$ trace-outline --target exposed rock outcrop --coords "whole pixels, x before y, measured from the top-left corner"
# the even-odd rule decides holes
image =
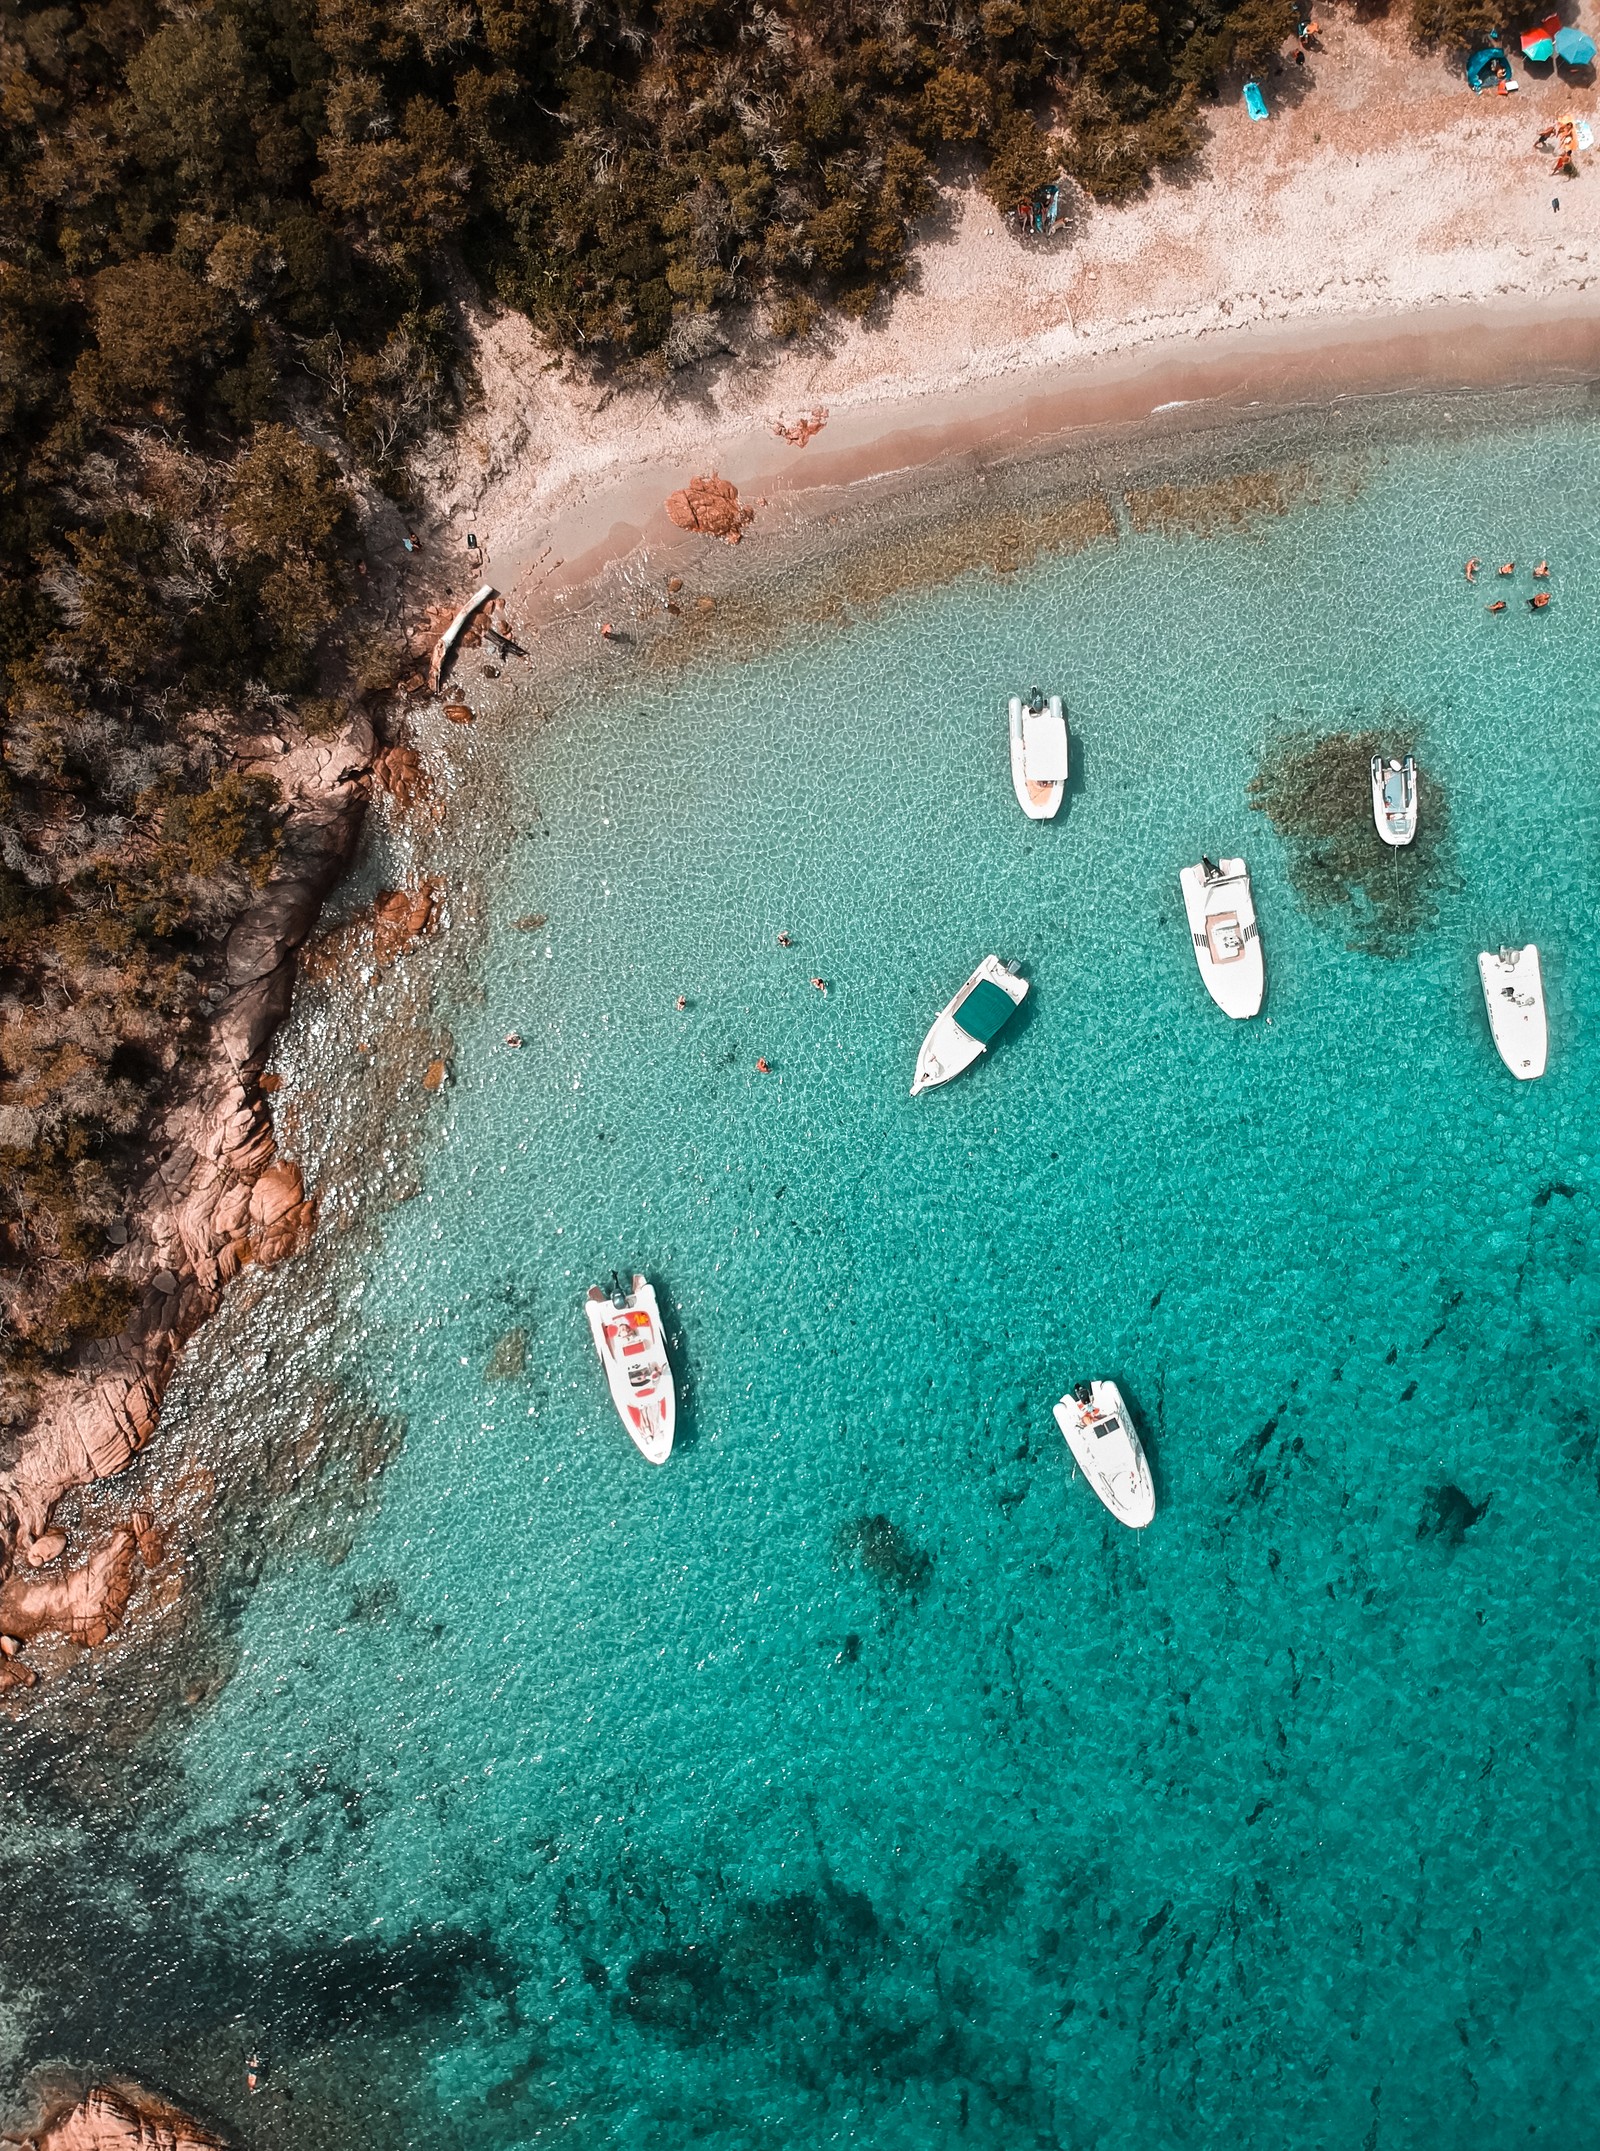
[[[221,2151],[225,2141],[158,2097],[132,2087],[119,2085],[116,2089],[97,2087],[69,2106],[55,2110],[34,2132],[19,2139],[25,2151]]]
[[[665,504],[668,518],[683,530],[722,537],[731,543],[739,543],[744,527],[753,519],[754,509],[740,504],[736,487],[730,481],[714,476],[693,478],[686,487],[671,494]]]
[[[50,1379],[0,1481],[0,1631],[23,1641],[50,1630],[89,1644],[103,1640],[120,1619],[141,1565],[139,1532],[120,1527],[63,1576],[13,1573],[20,1555],[48,1540],[50,1510],[69,1488],[121,1472],[154,1433],[160,1402],[184,1344],[216,1308],[224,1286],[246,1266],[279,1262],[305,1244],[315,1221],[298,1166],[280,1157],[259,1081],[267,1048],[290,1005],[297,953],[350,850],[373,756],[372,730],[358,717],[338,741],[314,740],[267,765],[290,806],[276,873],[235,926],[225,947],[225,997],[215,1014],[209,1052],[185,1091],[172,1102],[159,1132],[159,1153],[113,1267],[142,1290],[126,1330],[69,1373]],[[30,1679],[26,1666],[13,1656],[0,1663],[0,1688]]]

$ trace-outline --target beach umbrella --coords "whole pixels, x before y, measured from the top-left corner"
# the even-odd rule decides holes
[[[1554,36],[1560,27],[1559,15],[1551,15],[1545,21],[1522,33],[1520,43],[1522,52],[1527,59],[1537,62],[1549,61],[1552,56]]]
[[[1563,61],[1574,66],[1588,65],[1594,60],[1596,49],[1595,41],[1575,26],[1567,26],[1557,32],[1553,41],[1555,54]]]

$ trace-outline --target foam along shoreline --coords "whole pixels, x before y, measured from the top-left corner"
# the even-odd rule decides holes
[[[825,433],[800,452],[776,440],[769,423],[708,432],[698,453],[698,468],[728,478],[758,511],[746,535],[758,543],[785,507],[801,508],[807,496],[927,478],[941,465],[1060,452],[1078,440],[1136,430],[1148,442],[1234,426],[1245,416],[1325,408],[1360,400],[1572,384],[1600,374],[1600,289],[1546,299],[1431,305],[1396,314],[1253,324],[1201,336],[1184,334],[1134,352],[1083,361],[1056,359],[957,389],[865,403],[833,413]],[[681,460],[626,461],[630,443],[618,441],[617,467],[545,521],[511,523],[496,548],[496,579],[518,617],[533,626],[563,615],[606,571],[646,551],[654,566],[695,558],[714,540],[683,533],[668,520],[664,500],[690,474]],[[486,523],[497,513],[493,488],[473,512]]]

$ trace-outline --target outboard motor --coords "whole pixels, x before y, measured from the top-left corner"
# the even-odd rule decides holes
[[[1071,1393],[1075,1402],[1083,1406],[1090,1406],[1092,1402],[1092,1385],[1086,1381],[1073,1385]]]

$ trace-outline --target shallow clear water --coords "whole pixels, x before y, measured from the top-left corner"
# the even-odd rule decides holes
[[[260,1975],[243,2022],[270,2065],[253,2125],[278,2132],[334,2078],[354,2138],[379,2144],[785,2145],[1562,2146],[1584,2139],[1599,2086],[1600,1846],[1594,1833],[1600,1277],[1594,1245],[1600,1007],[1594,731],[1600,433],[1557,427],[1388,452],[1359,493],[1222,539],[1140,537],[894,602],[871,621],[758,661],[560,713],[518,753],[488,881],[495,924],[452,1018],[457,1051],[416,1199],[397,1210],[362,1277],[359,1382],[408,1432],[347,1561],[270,1566],[243,1614],[237,1676],[186,1728],[155,1831],[196,1926]],[[1408,724],[1452,823],[1435,920],[1395,961],[1352,952],[1350,921],[1306,910],[1246,785],[1275,731]],[[671,1306],[684,1406],[670,1466],[646,1467],[611,1417],[580,1309],[589,1282],[639,1265]],[[1206,1000],[1187,945],[1176,871],[1202,851],[1248,854],[1267,953],[1267,1021],[1233,1026]],[[1161,1506],[1142,1538],[1115,1527],[1074,1477],[1049,1404],[1090,1373],[1120,1378],[1150,1446]],[[907,1096],[916,1045],[933,1014],[988,949],[1018,959],[1034,990],[987,1062],[941,1094]],[[1067,689],[1079,777],[1057,826],[1023,822],[1005,768],[1004,693],[1035,678]],[[1544,950],[1553,1057],[1542,1084],[1514,1085],[1489,1046],[1474,952],[1533,937]],[[1461,560],[1558,554],[1551,615],[1487,617]],[[527,1331],[525,1371],[487,1377],[498,1338]]]

